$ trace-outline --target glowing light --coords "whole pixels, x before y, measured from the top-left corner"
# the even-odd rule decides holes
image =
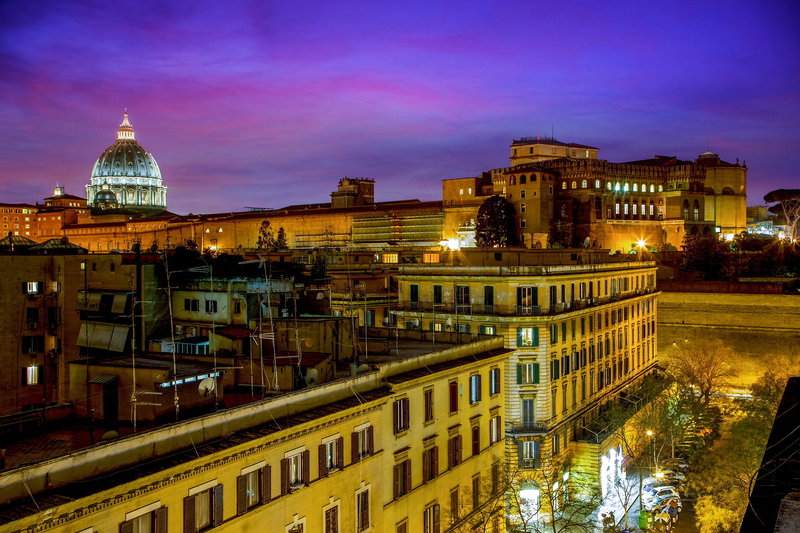
[[[665,474],[662,472],[657,472],[654,474],[656,478],[660,479],[664,478]]]
[[[653,431],[648,429],[647,431],[646,429],[646,435],[649,436],[653,436],[654,434],[654,432]]]
[[[646,247],[647,243],[644,239],[640,239],[636,241],[636,244],[638,248],[643,249]]]
[[[447,246],[450,250],[455,251],[460,250],[460,243],[459,239],[455,238],[451,238],[446,241]]]
[[[732,233],[726,233],[728,234],[724,234],[724,240],[728,242],[730,242],[734,240],[734,234]]]

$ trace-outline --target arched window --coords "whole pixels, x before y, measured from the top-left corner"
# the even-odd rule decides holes
[[[642,216],[646,216],[646,207],[645,203],[642,203],[641,206],[641,210],[640,212]]]
[[[587,188],[588,186],[587,180],[582,180],[581,188]]]
[[[611,182],[607,182],[606,186],[607,190],[611,191],[613,188],[613,186]]]
[[[689,201],[684,199],[683,204],[683,209],[682,207],[683,215],[683,219],[685,220],[689,220]]]
[[[649,205],[649,214],[651,217],[654,216],[654,203],[651,201]]]
[[[635,183],[633,185],[632,191],[634,192],[638,192],[638,185],[639,184]]]
[[[654,184],[651,184],[649,188],[649,192],[652,193],[656,192],[655,191],[655,187]]]
[[[629,203],[626,202],[623,207],[624,211],[624,213],[622,213],[626,216],[629,215]]]
[[[576,189],[577,187],[577,183],[576,181],[572,181],[571,187],[572,189]]]
[[[530,181],[532,182],[536,182],[537,180],[537,175],[533,174],[530,177]]]
[[[511,185],[515,185],[516,183],[516,177],[511,175],[509,184]]]
[[[636,203],[633,203],[632,206],[632,215],[636,216],[638,213],[638,207]]]
[[[629,190],[629,185],[628,183],[624,183],[623,188],[623,192],[628,192]]]
[[[565,181],[561,183],[562,187],[562,191],[563,190],[567,189],[567,182]]]
[[[699,203],[696,199],[694,202],[693,209],[694,220],[696,221],[700,220],[700,214]]]
[[[595,180],[595,188],[601,188],[601,184],[600,180]]]
[[[658,187],[658,192],[663,192],[663,185],[659,184]]]
[[[618,181],[617,183],[615,183],[614,189],[617,193],[618,192],[621,190],[621,185]]]

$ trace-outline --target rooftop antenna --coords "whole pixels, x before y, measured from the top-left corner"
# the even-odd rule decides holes
[[[551,140],[555,140],[554,133],[554,125],[551,124]]]

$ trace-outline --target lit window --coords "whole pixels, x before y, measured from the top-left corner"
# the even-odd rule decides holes
[[[470,397],[470,404],[474,404],[480,401],[481,397],[481,376],[478,374],[474,375],[471,375],[469,379]]]
[[[539,344],[538,327],[523,327],[521,328],[517,328],[517,347],[537,347]]]
[[[398,263],[399,258],[397,253],[386,253],[382,255],[382,262],[385,263],[391,263],[395,264]]]
[[[540,379],[539,363],[524,362],[517,365],[517,380],[518,384],[538,384]]]
[[[216,313],[217,311],[217,301],[215,300],[206,300],[205,303],[205,312],[208,313]]]
[[[423,255],[423,263],[438,263],[440,260],[440,254],[436,253],[426,253],[424,254]]]
[[[489,436],[490,444],[493,444],[498,441],[502,440],[501,422],[501,418],[498,414],[490,419],[489,428]]]
[[[434,504],[425,508],[423,515],[423,533],[440,533],[440,508],[439,504]]]
[[[31,365],[26,368],[26,385],[36,385],[40,384],[40,367],[35,365]]]
[[[490,395],[495,395],[500,393],[501,387],[501,374],[499,368],[492,368],[490,371]]]

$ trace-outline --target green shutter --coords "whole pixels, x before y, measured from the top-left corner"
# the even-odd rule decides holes
[[[523,345],[522,336],[522,328],[517,328],[517,347],[521,347]]]
[[[539,364],[537,363],[533,363],[533,383],[535,384],[539,384],[540,380],[540,373]]]
[[[551,379],[559,379],[560,375],[559,374],[559,360],[553,360],[552,363],[553,372],[552,373]]]
[[[522,384],[523,375],[522,366],[521,364],[517,364],[517,384]]]
[[[535,327],[530,329],[534,330],[533,331],[533,346],[538,348],[539,344],[539,327]]]

